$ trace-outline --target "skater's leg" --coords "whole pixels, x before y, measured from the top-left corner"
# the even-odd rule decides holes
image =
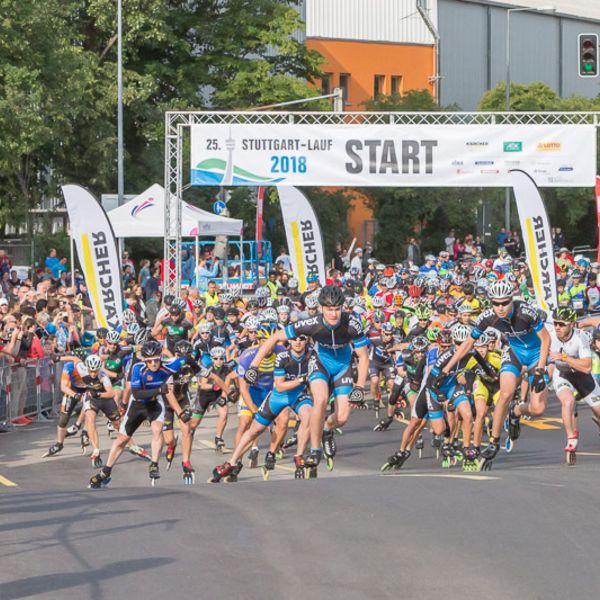
[[[106,462],[106,466],[113,467],[124,450],[126,446],[130,439],[130,437],[124,434],[118,433],[116,438],[113,443],[109,452],[108,458]]]
[[[288,429],[289,409],[287,408],[282,410],[275,420],[274,423],[274,427],[271,436],[270,449],[271,453],[276,451],[282,443],[285,438]]]
[[[250,448],[267,427],[256,421],[252,421],[250,426],[244,432],[240,437],[238,444],[237,444],[229,461],[232,465],[238,462]]]
[[[96,426],[96,420],[97,414],[93,409],[89,409],[85,411],[85,427],[87,431],[92,447],[94,451],[99,450],[99,439],[98,432]]]
[[[336,396],[335,407],[335,412],[331,414],[327,420],[326,425],[329,430],[344,426],[347,422],[351,413],[351,407],[348,395],[340,395]]]
[[[329,395],[329,386],[327,382],[320,379],[310,382],[310,388],[314,403],[314,407],[310,419],[310,439],[311,449],[316,449],[320,448],[322,435]]]
[[[473,443],[475,447],[479,447],[482,441],[485,419],[488,410],[486,397],[482,395],[478,395],[474,397],[476,416],[475,414],[473,437]]]
[[[159,461],[163,445],[163,422],[156,420],[151,422],[152,441],[151,442],[151,455],[153,463],[158,463]]]
[[[227,424],[228,416],[228,405],[224,406],[218,406],[218,418],[215,431],[215,436],[222,439]]]
[[[529,395],[529,401],[525,404],[521,404],[516,407],[516,411],[518,415],[537,416],[542,416],[545,412],[548,394],[547,388],[540,392],[535,392],[531,388]]]
[[[458,405],[457,410],[462,420],[463,446],[467,448],[470,444],[471,439],[472,421],[473,423],[472,414],[472,410],[469,401],[463,401]]]
[[[574,438],[576,429],[575,418],[575,399],[571,390],[565,387],[556,392],[561,404],[561,415],[567,438]]]
[[[192,449],[192,443],[193,439],[192,435],[192,431],[189,421],[188,423],[184,423],[180,421],[179,424],[182,437],[181,449],[182,453],[182,462],[186,463],[190,462]]]
[[[510,402],[513,398],[517,383],[517,378],[515,374],[509,371],[505,371],[500,374],[500,393],[493,413],[492,436],[495,439],[500,439],[502,433],[504,421],[506,417]]]
[[[298,409],[298,416],[300,420],[300,425],[297,432],[297,455],[304,455],[306,449],[309,441],[310,425],[311,414],[313,409],[311,404],[306,404]]]
[[[252,422],[252,417],[250,414],[240,413],[239,418],[238,427],[234,439],[234,444],[236,448],[238,446],[243,435],[248,429]]]

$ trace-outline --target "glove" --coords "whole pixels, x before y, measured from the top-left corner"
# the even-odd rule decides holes
[[[100,390],[92,389],[90,391],[89,389],[89,394],[92,398],[97,399],[100,397]]]
[[[364,389],[360,386],[354,386],[349,396],[349,401],[353,403],[360,404],[364,403]]]
[[[236,390],[232,390],[227,394],[227,398],[228,402],[233,403],[237,402],[239,398],[239,392]]]
[[[536,368],[533,375],[532,386],[533,390],[537,393],[541,393],[546,387],[548,382],[548,378],[547,373],[545,368]]]
[[[75,402],[75,403],[80,401],[82,397],[82,394],[80,393],[76,393],[72,398],[73,402]]]
[[[409,386],[410,390],[413,391],[419,391],[420,387],[420,383],[416,381],[410,381]]]
[[[188,423],[192,417],[192,412],[189,408],[185,408],[182,412],[178,414],[178,416],[179,420],[183,423]]]
[[[431,375],[430,383],[430,387],[435,390],[437,390],[443,383],[447,375],[441,371],[436,375]]]
[[[217,406],[222,407],[226,406],[227,404],[227,398],[228,397],[220,395],[216,402]]]
[[[160,394],[164,394],[168,393],[169,389],[169,387],[167,383],[163,383],[159,389],[159,392]]]
[[[246,371],[244,375],[244,378],[247,383],[251,385],[255,385],[258,380],[259,375],[258,371],[255,367],[251,367],[246,370]]]

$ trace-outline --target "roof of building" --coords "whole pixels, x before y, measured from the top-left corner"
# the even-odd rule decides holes
[[[483,4],[491,4],[503,7],[511,6],[517,8],[529,7],[533,8],[553,6],[555,9],[556,14],[581,18],[583,20],[596,20],[600,21],[600,0],[467,0],[465,1]]]

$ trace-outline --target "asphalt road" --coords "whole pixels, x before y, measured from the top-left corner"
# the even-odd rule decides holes
[[[35,424],[0,437],[0,598],[79,599],[168,598],[237,599],[382,599],[386,598],[519,600],[594,597],[600,588],[600,545],[596,511],[600,494],[600,439],[585,407],[580,410],[581,441],[577,467],[567,467],[563,455],[564,436],[554,406],[546,419],[525,424],[521,440],[512,454],[501,453],[491,473],[463,474],[458,467],[442,471],[427,442],[424,459],[412,457],[399,474],[380,475],[379,467],[396,448],[402,425],[394,424],[388,433],[373,433],[374,414],[357,411],[338,442],[339,453],[332,474],[322,469],[318,480],[294,481],[291,457],[284,460],[266,483],[258,470],[243,469],[238,484],[209,485],[205,482],[219,458],[209,447],[215,420],[208,418],[196,437],[193,461],[198,477],[195,487],[182,486],[179,463],[153,488],[149,485],[146,462],[128,455],[115,468],[110,488],[97,491],[85,489],[93,469],[71,439],[62,455],[42,460],[40,456],[54,438],[52,424]],[[102,448],[107,449],[109,441],[103,431]],[[233,429],[227,430],[226,441],[232,440]]]

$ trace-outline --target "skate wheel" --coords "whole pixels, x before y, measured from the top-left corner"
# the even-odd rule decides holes
[[[507,453],[511,453],[513,449],[514,445],[513,441],[509,438],[508,437],[505,443],[505,450]]]
[[[332,471],[334,467],[334,462],[332,457],[327,457],[326,460],[326,464],[328,471]]]
[[[156,481],[158,481],[154,478],[152,478],[151,481],[151,485],[152,487],[156,487]]]
[[[172,465],[172,461],[167,461],[166,470],[169,471]]]
[[[503,429],[505,433],[508,433],[509,431],[509,422],[507,417],[504,421],[503,425]]]
[[[422,450],[420,449],[418,449],[418,458],[421,459],[422,457]]]
[[[268,481],[269,480],[270,472],[266,467],[263,467],[261,468],[262,472],[262,476],[264,481]]]
[[[438,449],[436,449],[436,459],[438,459],[439,461],[440,455],[440,450]]]
[[[576,463],[576,452],[567,452],[566,455],[566,461],[569,466],[574,466]]]

